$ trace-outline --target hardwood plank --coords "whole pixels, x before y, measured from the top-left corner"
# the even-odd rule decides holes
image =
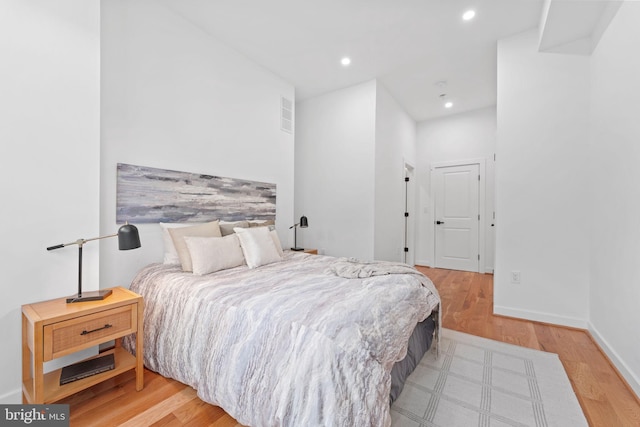
[[[180,410],[183,406],[197,398],[195,389],[189,388],[184,388],[177,393],[173,394],[166,399],[150,407],[146,410],[129,419],[120,425],[123,427],[145,427],[162,419],[166,416],[172,414],[183,424],[185,420],[181,420],[174,411]]]
[[[181,427],[183,423],[172,414],[169,414],[160,420],[156,422],[149,425],[151,427]]]
[[[582,330],[493,315],[493,275],[420,267],[418,268],[434,282],[441,296],[443,309],[442,318],[444,327],[487,338],[558,354],[590,425],[596,427],[631,427],[640,426],[640,402],[623,381],[613,366],[588,333]],[[61,402],[71,404],[71,426],[106,426],[149,425],[157,427],[209,426],[218,427],[243,427],[220,408],[201,401],[190,387],[145,369],[145,388],[139,392],[135,392],[135,375],[127,373],[69,397]]]

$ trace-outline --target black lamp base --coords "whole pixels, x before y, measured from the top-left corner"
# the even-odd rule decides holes
[[[293,251],[304,251],[304,248],[296,247],[290,249]]]
[[[112,294],[112,290],[102,290],[98,291],[94,291],[84,292],[79,296],[77,295],[69,297],[66,300],[67,303],[84,302],[89,301],[93,301],[102,300]]]

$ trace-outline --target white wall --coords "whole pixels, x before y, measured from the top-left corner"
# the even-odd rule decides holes
[[[416,162],[416,123],[400,106],[383,85],[377,82],[376,95],[375,177],[374,250],[374,260],[403,261],[404,236],[405,224],[404,214],[405,210],[405,195],[404,168],[406,163],[415,168]],[[411,252],[416,249],[411,238],[408,244]],[[415,215],[414,209],[409,207],[410,214]],[[408,190],[415,188],[412,183]]]
[[[296,126],[295,218],[305,214],[309,220],[309,228],[298,231],[298,246],[316,248],[328,255],[394,261],[403,261],[404,233],[404,163],[415,166],[415,122],[399,105],[384,86],[373,80],[362,84],[339,90],[298,103],[296,107]]]
[[[260,66],[250,61],[167,8],[151,0],[112,0],[102,3],[102,77],[101,228],[103,233],[115,232],[116,164],[123,163],[267,182],[277,183],[277,228],[284,246],[292,244],[293,236],[287,227],[293,223],[294,136],[280,129],[280,96],[294,99],[293,87]],[[118,252],[109,242],[104,242],[101,254],[101,287],[128,286],[136,271],[147,263],[162,261],[162,246],[159,226],[155,224],[139,225],[142,249]],[[312,226],[315,218],[310,216]]]
[[[498,42],[498,55],[496,202],[497,221],[496,238],[496,264],[494,280],[494,313],[578,327],[586,327],[589,314],[589,247],[590,217],[593,207],[588,196],[588,181],[589,57],[537,53],[537,32],[533,31]],[[521,284],[510,284],[511,271],[521,271]]]
[[[372,81],[306,100],[296,105],[295,192],[295,218],[306,215],[309,221],[309,227],[298,231],[298,246],[316,248],[328,255],[373,259],[374,197],[376,82]]]
[[[77,245],[47,253],[45,247],[96,236],[99,232],[99,211],[100,17],[99,0],[60,0],[53,2],[46,0],[6,0],[0,3],[0,52],[2,59],[0,70],[0,112],[2,123],[0,127],[0,182],[2,187],[3,207],[0,211],[3,226],[0,232],[3,279],[3,296],[0,301],[1,339],[4,349],[0,354],[0,403],[21,403],[21,305],[33,302],[72,295],[77,291]],[[97,289],[99,244],[87,244],[84,251],[84,289]]]
[[[637,326],[640,322],[640,311],[638,305],[640,294],[640,202],[638,191],[640,180],[640,122],[637,116],[640,103],[640,43],[640,3],[624,2],[592,56],[591,65],[591,128],[592,156],[589,185],[591,189],[590,206],[593,212],[590,230],[591,238],[591,281],[590,330],[635,390],[640,396],[640,337]]]
[[[434,219],[432,209],[431,184],[431,168],[433,164],[454,162],[475,159],[484,159],[484,176],[481,182],[485,189],[484,211],[481,215],[481,223],[484,228],[484,248],[480,251],[484,256],[484,270],[490,272],[494,269],[494,252],[493,239],[495,227],[491,227],[494,209],[494,155],[496,147],[496,107],[490,107],[453,115],[442,118],[424,121],[418,124],[417,139],[418,201],[416,264],[434,266]]]

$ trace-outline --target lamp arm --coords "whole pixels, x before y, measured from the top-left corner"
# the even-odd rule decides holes
[[[52,246],[45,248],[49,251],[62,248],[67,246],[76,245],[82,247],[83,244],[87,242],[106,238],[114,237],[118,236],[117,232],[116,234],[108,235],[106,236],[96,237],[88,239],[79,239],[73,242],[67,243]]]
[[[76,245],[81,246],[85,243],[86,239],[79,239],[73,242],[67,243],[52,246],[45,248],[49,251],[62,248],[67,246]]]
[[[299,223],[297,223],[289,227],[289,229],[296,228],[301,224]]]
[[[87,243],[85,242],[91,241],[103,239],[113,237],[117,237],[118,235],[118,233],[113,234],[104,236],[91,238],[89,239],[85,239],[84,242]]]

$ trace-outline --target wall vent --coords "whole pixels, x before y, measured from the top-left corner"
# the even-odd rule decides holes
[[[281,97],[281,130],[289,133],[293,133],[293,101],[284,97]]]

